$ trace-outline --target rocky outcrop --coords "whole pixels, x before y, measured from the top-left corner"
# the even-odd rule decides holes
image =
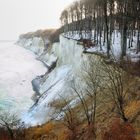
[[[26,48],[26,49],[30,50],[36,54],[38,56],[39,56],[43,53],[45,48],[44,43],[41,37],[35,37],[31,38],[27,38],[29,39],[25,38],[20,38],[17,42],[17,44],[21,46]]]

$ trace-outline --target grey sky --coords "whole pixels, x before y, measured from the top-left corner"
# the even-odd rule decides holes
[[[64,7],[65,7],[75,0],[0,0],[0,40],[15,39],[22,33],[28,32],[30,31],[34,31],[38,29],[43,29],[48,28],[57,27],[60,25],[60,21],[59,20],[60,14]]]

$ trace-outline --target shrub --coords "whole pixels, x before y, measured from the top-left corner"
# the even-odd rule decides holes
[[[103,140],[136,140],[135,137],[135,132],[131,124],[127,122],[121,122],[121,121],[120,119],[116,119],[111,125],[109,128],[109,130],[104,133],[103,136]]]

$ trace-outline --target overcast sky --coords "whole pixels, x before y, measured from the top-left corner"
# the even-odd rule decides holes
[[[0,0],[0,40],[15,39],[17,39],[18,35],[22,34],[20,33],[25,33],[30,31],[34,31],[39,29],[52,28],[57,27],[61,24],[60,23],[59,19],[61,11],[72,2],[75,0]]]

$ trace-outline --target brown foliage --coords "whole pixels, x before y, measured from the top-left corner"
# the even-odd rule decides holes
[[[77,140],[77,133],[73,131],[69,130],[67,131],[67,135],[65,140]]]
[[[60,130],[57,136],[58,136],[58,140],[67,140],[68,138],[68,131],[64,130]]]
[[[127,122],[121,122],[121,121],[120,119],[116,119],[111,125],[108,131],[106,131],[103,135],[103,140],[136,140],[135,137],[135,132],[131,124]]]
[[[8,132],[7,132],[2,128],[0,128],[0,140],[9,140]]]
[[[52,131],[54,128],[55,127],[53,123],[50,122],[46,124],[41,126],[30,128],[26,130],[26,139],[28,140],[32,138],[36,139],[35,140],[39,138],[43,137],[47,138],[45,137],[49,138],[52,137],[50,138],[55,137],[53,133],[52,132]]]
[[[139,111],[140,113],[140,100],[138,101],[133,101],[129,103],[125,110],[125,115],[126,113],[127,117],[132,119],[136,116]]]
[[[96,134],[94,125],[90,124],[92,125],[88,125],[84,128],[82,138],[84,140],[92,140],[96,139]]]

